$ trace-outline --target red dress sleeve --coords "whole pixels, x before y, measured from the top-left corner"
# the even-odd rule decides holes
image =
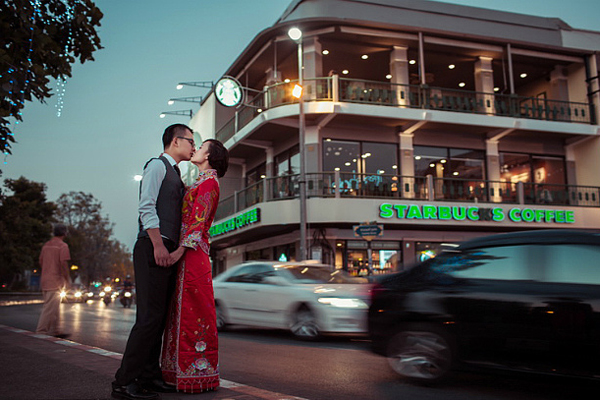
[[[186,247],[196,249],[199,247],[207,253],[209,248],[209,237],[208,232],[214,218],[219,199],[219,184],[215,177],[210,176],[205,178],[201,178],[192,185],[187,191],[183,199],[182,216],[182,224],[180,238],[180,245]]]

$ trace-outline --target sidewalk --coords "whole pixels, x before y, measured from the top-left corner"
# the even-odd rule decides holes
[[[0,353],[3,359],[0,365],[1,382],[0,387],[1,398],[5,400],[44,400],[58,400],[111,399],[111,384],[115,372],[120,364],[121,354],[119,354],[69,341],[6,326],[0,324]],[[234,399],[239,400],[266,399],[286,399],[304,400],[297,397],[280,394],[221,379],[221,386],[217,391],[198,394],[187,394],[183,393],[161,394],[161,398],[165,400],[183,399],[190,400]]]

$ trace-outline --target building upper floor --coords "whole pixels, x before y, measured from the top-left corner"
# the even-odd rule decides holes
[[[213,92],[206,97],[190,124],[195,131],[223,141],[230,151],[233,166],[221,198],[226,198],[249,188],[261,179],[294,174],[294,169],[278,169],[278,159],[298,145],[299,107],[291,89],[299,81],[299,64],[302,72],[308,172],[330,176],[327,195],[335,196],[335,186],[346,180],[345,174],[367,177],[372,175],[390,175],[387,189],[410,196],[432,196],[443,189],[434,180],[462,179],[442,172],[440,162],[450,158],[440,156],[429,172],[419,170],[415,146],[436,147],[482,154],[483,166],[479,175],[469,178],[481,182],[466,188],[481,188],[492,201],[498,201],[498,188],[505,181],[506,164],[500,159],[526,157],[531,166],[535,157],[560,158],[562,179],[554,185],[600,186],[598,175],[599,121],[598,51],[600,47],[600,32],[577,30],[557,18],[545,18],[428,1],[390,0],[355,1],[339,0],[295,0],[273,26],[259,33],[223,74],[236,78],[243,85],[245,99],[239,107],[224,107],[217,102]],[[371,171],[368,166],[352,165],[348,171],[340,166],[340,180],[332,175],[336,171],[327,152],[327,140],[369,142],[395,146],[395,159],[386,167]],[[527,186],[517,190],[516,181],[527,183],[513,168],[515,178],[509,178],[511,201],[528,196]],[[286,35],[290,27],[299,27],[303,33],[300,47]],[[400,177],[416,179],[424,190],[410,189],[407,193]],[[534,177],[539,168],[528,167],[530,184],[536,184]],[[572,196],[573,190],[565,189],[565,195]],[[357,150],[359,158],[368,152]]]

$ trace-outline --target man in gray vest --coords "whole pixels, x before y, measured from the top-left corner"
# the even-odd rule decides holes
[[[177,124],[167,127],[163,135],[164,152],[160,157],[151,159],[145,166],[140,188],[139,213],[139,232],[133,253],[136,287],[137,305],[136,320],[129,337],[123,357],[121,366],[115,374],[115,380],[112,384],[112,397],[120,399],[156,399],[160,396],[155,392],[175,392],[175,387],[164,382],[159,363],[163,333],[170,299],[175,287],[176,268],[170,254],[178,247],[181,222],[181,212],[184,187],[177,164],[182,161],[189,161],[195,150],[195,145],[192,130],[185,125]]]

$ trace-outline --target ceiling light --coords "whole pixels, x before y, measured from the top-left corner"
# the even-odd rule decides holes
[[[447,161],[446,159],[443,159],[439,162],[444,163],[448,162]]]
[[[520,73],[520,78],[526,78],[527,77],[527,73],[522,73],[521,75]]]
[[[386,79],[391,79],[392,77],[392,75],[391,74],[387,74],[386,77]]]
[[[336,166],[335,171],[340,171],[340,169],[341,168],[337,167]]]
[[[416,60],[411,60],[410,59],[409,64],[413,65],[416,64]]]
[[[416,161],[417,160],[420,160],[421,158],[421,156],[415,156]]]
[[[328,55],[329,54],[329,50],[326,49],[322,51],[323,56],[324,55]]]
[[[350,72],[349,71],[345,69],[345,70],[342,71],[342,74],[346,75]]]
[[[365,60],[369,58],[369,56],[365,54],[364,53],[361,57],[361,59]]]
[[[393,165],[392,168],[393,169],[397,169],[397,165]]]
[[[466,83],[462,82],[461,82],[457,85],[460,87],[465,87],[466,85]]]
[[[331,141],[331,138],[327,138],[326,141],[329,142]]]
[[[284,81],[285,83],[289,83],[290,81],[290,79],[285,79]]]
[[[454,177],[455,176],[458,176],[459,174],[459,172],[455,172],[457,171],[453,172]]]
[[[452,70],[453,68],[454,70],[456,66],[454,64],[450,64],[449,66],[448,64],[448,68]]]
[[[493,91],[494,89],[494,92],[497,92],[501,89],[498,87],[494,87]]]
[[[345,165],[345,166],[349,166],[352,164],[350,162],[346,162]]]
[[[429,167],[433,167],[431,168],[435,167],[435,164],[434,163],[430,163],[429,166]]]

